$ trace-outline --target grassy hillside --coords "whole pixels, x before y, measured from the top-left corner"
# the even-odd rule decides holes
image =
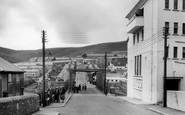
[[[125,41],[121,42],[105,43],[93,45],[83,47],[79,47],[63,48],[52,48],[46,49],[46,55],[50,54],[49,53],[49,52],[53,55],[51,56],[60,57],[64,56],[69,57],[75,57],[80,55],[84,53],[100,53],[116,51],[126,51],[127,49],[127,42]],[[14,50],[0,47],[0,57],[1,57],[9,61],[10,62],[16,62],[27,61],[32,57],[37,57],[42,56],[42,50]]]

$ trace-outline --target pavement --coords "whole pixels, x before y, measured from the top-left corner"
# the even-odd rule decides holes
[[[139,105],[140,107],[144,107],[144,108],[160,114],[163,115],[185,115],[185,112],[181,111],[166,107],[164,107],[161,105],[156,105],[148,103],[142,101],[137,99],[131,98],[124,96],[117,96],[117,98],[124,100],[135,105]],[[113,95],[108,95],[111,96],[115,96]]]
[[[58,108],[65,107],[65,106],[68,102],[72,96],[74,94],[72,93],[68,93],[68,90],[65,94],[65,98],[66,97],[63,103],[61,100],[59,103],[54,102],[56,103],[51,103],[51,104],[45,107],[40,107],[39,111],[36,112],[31,115],[59,115],[59,112],[55,111],[50,111],[52,107],[53,108]]]

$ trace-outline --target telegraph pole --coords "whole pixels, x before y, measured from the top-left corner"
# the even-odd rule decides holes
[[[47,106],[46,105],[46,101],[45,92],[45,39],[46,41],[45,36],[45,30],[43,30],[42,33],[42,38],[43,50],[42,48],[43,52],[42,50],[43,56],[43,95],[42,99],[43,103],[43,107]]]
[[[163,93],[163,98],[164,104],[163,102],[163,107],[167,107],[167,89],[166,84],[167,70],[167,57],[168,53],[167,49],[168,51],[167,44],[167,39],[169,28],[168,27],[164,27],[164,74],[163,87],[163,91],[164,95]]]
[[[105,68],[104,72],[105,71],[104,84],[104,92],[106,96],[107,94],[107,87],[106,78],[106,74],[107,62],[107,52],[105,52],[105,66],[104,70]]]

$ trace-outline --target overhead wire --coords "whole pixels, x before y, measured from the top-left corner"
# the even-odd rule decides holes
[[[150,46],[155,44],[163,40],[162,38],[163,32],[163,30],[159,30],[158,32],[154,34],[150,37],[148,38],[144,38],[148,40],[147,41],[142,43],[141,41],[142,45],[141,43],[138,48],[136,45],[136,47],[132,47],[132,49],[128,49],[129,53],[126,55],[130,55],[134,53],[142,50],[148,47],[150,47]]]

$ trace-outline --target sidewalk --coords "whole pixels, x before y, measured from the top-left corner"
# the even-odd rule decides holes
[[[56,111],[48,111],[51,110],[53,108],[58,108],[65,107],[65,106],[68,102],[72,96],[74,94],[72,93],[68,93],[68,90],[65,94],[65,98],[66,97],[63,104],[61,101],[58,103],[54,103],[54,102],[49,105],[45,107],[40,107],[40,110],[38,112],[31,114],[34,115],[43,115],[41,114],[46,115],[57,115],[60,113]]]
[[[124,96],[116,96],[117,98],[122,99],[126,101],[136,105],[143,106],[143,104],[146,108],[147,109],[163,115],[185,115],[185,112],[181,111],[180,111],[166,107],[162,107],[161,105],[153,105],[149,103],[146,103],[142,101],[137,99],[131,98]]]

